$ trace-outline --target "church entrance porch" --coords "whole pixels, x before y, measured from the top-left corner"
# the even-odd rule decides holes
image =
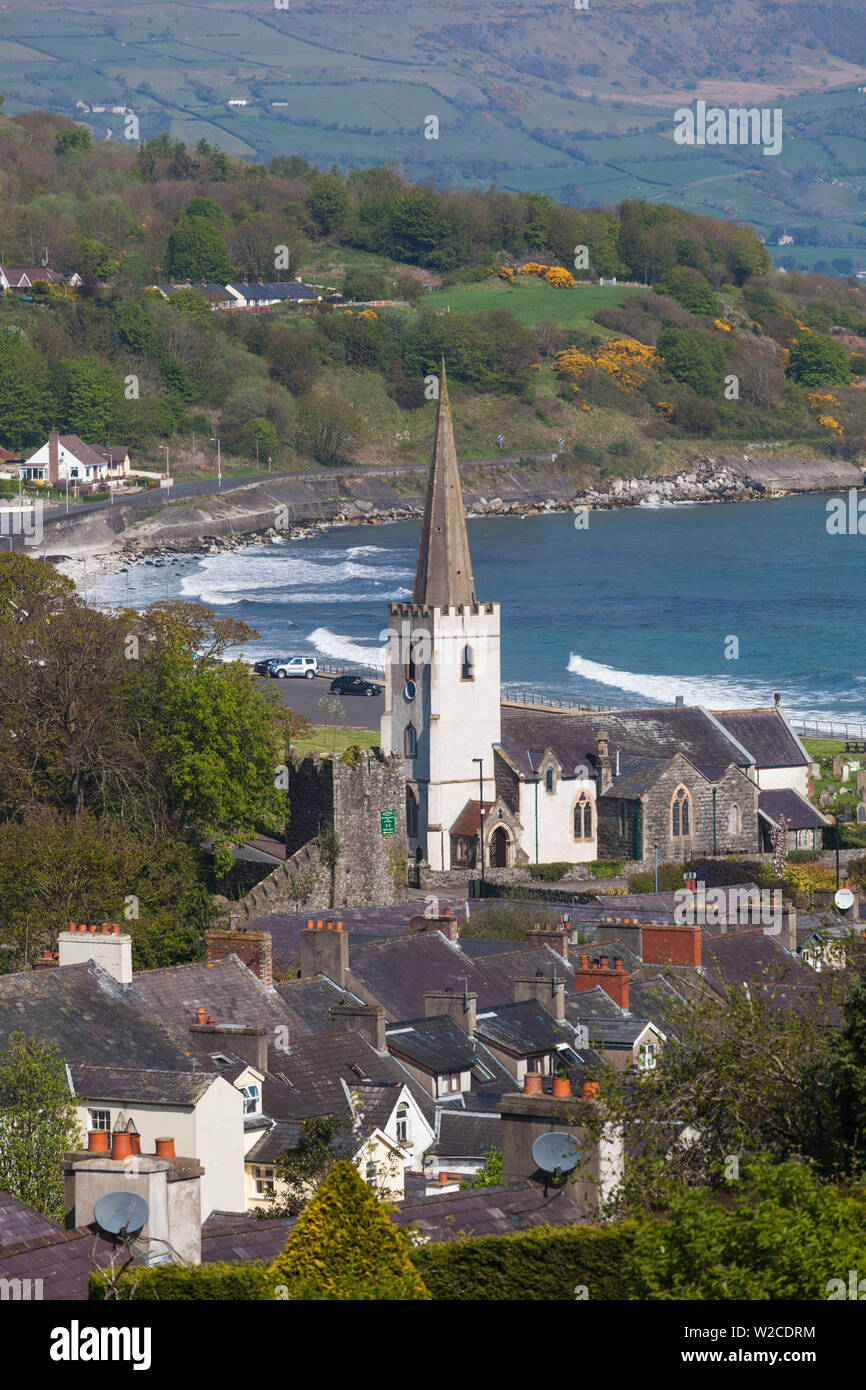
[[[498,868],[505,868],[509,866],[510,846],[510,840],[507,832],[503,826],[497,826],[490,838],[490,859],[491,867]]]

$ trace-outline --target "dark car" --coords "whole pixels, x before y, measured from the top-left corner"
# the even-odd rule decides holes
[[[281,658],[276,657],[271,657],[258,660],[253,665],[253,673],[262,676],[268,675],[271,665]]]
[[[347,675],[336,678],[331,684],[330,689],[331,693],[343,695],[362,695],[370,697],[382,694],[382,686],[356,676]]]

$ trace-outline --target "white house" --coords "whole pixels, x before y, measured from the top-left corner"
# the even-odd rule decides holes
[[[27,454],[20,468],[20,476],[29,481],[66,485],[66,481],[79,486],[91,486],[108,479],[120,479],[130,474],[130,458],[127,446],[96,446],[87,444],[76,435],[60,435],[58,431],[52,431],[47,442]]]

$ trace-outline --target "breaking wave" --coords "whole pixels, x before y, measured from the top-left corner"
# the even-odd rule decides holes
[[[310,646],[323,655],[335,659],[364,665],[383,666],[385,661],[386,647],[363,646],[355,639],[332,632],[330,629],[322,627],[311,632],[306,639]]]

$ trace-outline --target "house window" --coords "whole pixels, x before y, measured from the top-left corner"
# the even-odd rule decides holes
[[[441,1074],[439,1080],[439,1090],[440,1094],[461,1092],[461,1075],[459,1071],[447,1074]]]
[[[248,1084],[250,1085],[240,1087],[239,1089],[244,1097],[244,1113],[258,1113],[259,1106],[260,1090],[258,1084]]]
[[[471,1069],[473,1078],[480,1083],[483,1083],[494,1079],[494,1073],[484,1064],[480,1062],[476,1062]]]
[[[671,813],[672,821],[672,836],[677,839],[691,836],[691,798],[689,792],[681,785],[673,797]]]
[[[552,768],[548,768],[545,775],[545,788],[548,793],[553,793],[555,789],[555,785],[554,772]]]
[[[377,1183],[379,1166],[376,1161],[371,1160],[367,1162],[365,1170],[365,1179],[368,1185],[375,1187]]]
[[[396,1118],[396,1135],[398,1142],[408,1142],[409,1138],[409,1108],[407,1103],[402,1103],[397,1107]]]
[[[592,840],[592,813],[591,802],[586,793],[582,793],[575,805],[573,815],[573,831],[575,840]]]
[[[268,1197],[274,1194],[274,1168],[270,1167],[254,1165],[252,1170],[255,1196]]]
[[[406,795],[406,817],[407,835],[410,839],[414,839],[418,837],[418,802],[414,793],[411,788],[407,788]]]
[[[404,740],[404,752],[407,757],[414,758],[417,752],[417,738],[416,731],[413,725],[409,724],[405,729]]]
[[[88,1130],[111,1131],[111,1114],[110,1110],[104,1109],[88,1109]]]
[[[740,831],[740,813],[737,805],[732,805],[729,816],[729,833],[732,835],[739,835]]]
[[[657,1060],[655,1043],[649,1042],[640,1045],[638,1066],[640,1070],[647,1071],[655,1069]]]
[[[619,832],[621,836],[625,836],[627,832],[627,806],[624,801],[620,801],[618,805],[618,814]]]
[[[461,668],[461,679],[465,681],[470,681],[474,680],[474,654],[471,646],[467,645],[463,648]]]

